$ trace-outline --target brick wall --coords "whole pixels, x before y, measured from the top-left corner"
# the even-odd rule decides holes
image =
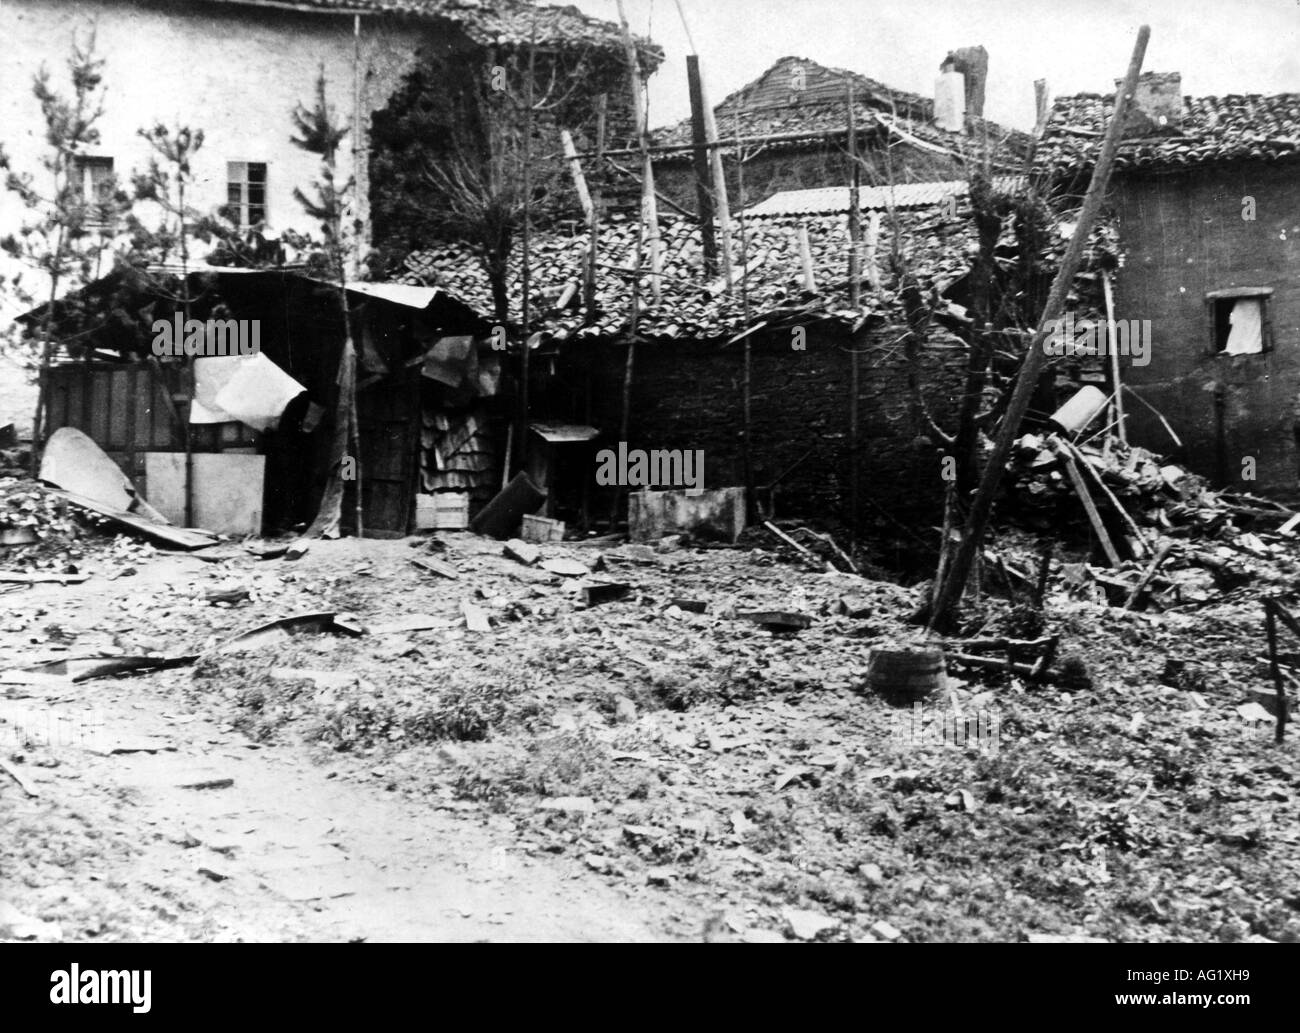
[[[1292,429],[1293,409],[1300,386],[1300,179],[1295,164],[1269,165],[1244,162],[1172,176],[1123,176],[1116,190],[1124,263],[1116,279],[1116,316],[1121,319],[1151,319],[1152,341],[1150,364],[1140,368],[1122,358],[1121,377],[1168,418],[1185,444],[1179,451],[1154,415],[1142,405],[1126,405],[1132,439],[1158,451],[1176,454],[1198,472],[1213,478],[1223,469],[1227,482],[1241,490],[1268,491],[1295,498],[1298,470]],[[1206,292],[1245,287],[1268,287],[1274,349],[1266,354],[1233,356],[1213,355]],[[1257,480],[1242,480],[1242,458],[1256,457]],[[1215,399],[1216,386],[1222,389],[1224,430],[1220,436]],[[1255,220],[1242,219],[1244,197],[1256,200]]]
[[[755,481],[761,488],[799,462],[799,466],[781,482],[776,497],[776,515],[846,520],[849,515],[849,404],[850,362],[847,332],[815,329],[808,333],[806,351],[792,350],[790,331],[752,337],[752,450]],[[743,345],[714,342],[658,342],[640,346],[635,357],[630,447],[704,450],[706,487],[743,484],[742,397]],[[860,397],[862,517],[869,521],[885,510],[896,516],[932,516],[942,499],[938,452],[926,442],[916,442],[919,431],[908,413],[907,366],[891,343],[897,330],[870,334],[861,361]],[[561,418],[582,418],[585,370],[591,372],[591,421],[615,442],[620,421],[625,350],[604,342],[563,362],[551,391],[537,395],[539,405]],[[966,356],[961,347],[936,345],[924,352],[922,381],[927,402],[945,427],[944,417],[955,411]]]

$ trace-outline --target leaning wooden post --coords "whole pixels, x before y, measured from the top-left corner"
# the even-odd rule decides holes
[[[696,179],[698,214],[704,258],[704,275],[710,281],[718,275],[718,253],[714,219],[714,195],[710,181],[710,161],[707,145],[708,140],[705,122],[703,94],[698,55],[692,53],[686,57],[692,123],[693,167]]]
[[[1264,600],[1266,630],[1268,641],[1270,668],[1274,684],[1277,710],[1276,719],[1275,740],[1279,745],[1283,742],[1288,716],[1288,701],[1277,657],[1277,635],[1276,624],[1279,617],[1283,618],[1293,632],[1297,631],[1295,623],[1276,600],[1270,597]]]
[[[662,263],[653,170],[647,139],[648,123],[641,90],[642,81],[636,47],[627,22],[622,0],[617,0],[618,10],[629,74],[638,147],[642,163],[642,181],[641,218],[647,229],[647,241],[649,249],[651,274],[651,289],[656,304],[661,301],[661,281]]]
[[[732,256],[730,211],[728,190],[714,112],[708,101],[706,86],[701,75],[700,84],[701,106],[710,158],[714,208],[717,219],[719,250],[726,291],[730,293],[734,277]]]
[[[1045,358],[1044,343],[1054,323],[1060,318],[1071,283],[1079,266],[1087,240],[1102,205],[1129,105],[1135,90],[1150,34],[1149,26],[1143,25],[1139,30],[1123,86],[1117,91],[1114,110],[1074,231],[1053,285],[1038,329],[1030,343],[992,451],[989,456],[957,550],[928,620],[930,630],[948,631],[976,555],[982,543],[997,492],[1015,436],[1028,409]]]
[[[1115,328],[1113,294],[1109,272],[1103,272],[1102,278],[1107,321],[1107,338],[1109,351],[1113,393],[1114,422],[1117,427],[1117,434],[1121,443],[1127,444],[1122,392],[1122,384],[1119,359],[1115,346]]]
[[[855,320],[860,320],[862,269],[862,228],[860,204],[861,167],[857,155],[857,137],[852,80],[847,83],[846,103],[847,109],[847,148],[851,186],[849,193],[849,228],[850,244],[849,267],[849,299]],[[859,410],[860,372],[859,334],[855,331],[850,339],[849,426],[850,479],[850,523],[853,544],[857,543],[860,521],[860,414]]]
[[[602,206],[602,194],[601,181],[604,171],[602,159],[605,143],[607,94],[600,94],[596,99],[596,113],[595,144],[596,148],[595,171],[591,193],[591,206],[589,218],[589,239],[584,272],[584,320],[589,325],[595,322],[597,290],[597,270],[599,250],[600,218]]]

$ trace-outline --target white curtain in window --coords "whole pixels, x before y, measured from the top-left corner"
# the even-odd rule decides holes
[[[1231,327],[1224,353],[1233,355],[1242,354],[1253,354],[1262,352],[1262,303],[1259,299],[1249,298],[1236,301],[1230,314]]]

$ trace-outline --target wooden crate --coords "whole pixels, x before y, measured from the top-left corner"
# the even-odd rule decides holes
[[[415,525],[417,530],[439,529],[444,530],[463,530],[469,525],[469,493],[449,492],[439,492],[431,494],[417,494]]]
[[[543,542],[562,541],[564,537],[566,526],[564,522],[537,515],[526,514],[522,517],[520,537],[525,541],[538,543]]]

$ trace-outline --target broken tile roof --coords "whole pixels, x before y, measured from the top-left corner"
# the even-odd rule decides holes
[[[483,45],[518,46],[529,44],[535,27],[539,46],[585,45],[623,48],[619,24],[590,16],[575,7],[534,4],[527,0],[291,0],[204,0],[204,2],[240,6],[307,9],[347,14],[366,13],[399,16],[456,24],[474,41]],[[663,50],[645,40],[639,40],[642,57],[656,67],[662,60]]]
[[[827,67],[806,58],[783,57],[757,79],[724,99],[714,110],[719,136],[724,141],[730,137],[752,138],[795,133],[822,136],[846,132],[847,83],[853,83],[856,125],[865,129],[874,125],[950,153],[959,153],[986,139],[1018,155],[1027,152],[1030,134],[1006,128],[981,118],[972,118],[968,135],[939,130],[933,123],[933,101],[908,91],[896,90],[856,72]],[[662,146],[685,145],[693,141],[690,118],[652,132],[653,143]],[[690,151],[660,155],[658,161],[690,160]],[[782,149],[807,146],[799,141],[780,141],[768,145]]]
[[[653,299],[648,256],[644,261],[640,287],[642,306],[639,333],[646,338],[711,338],[735,334],[762,320],[770,324],[825,321],[854,325],[865,315],[895,315],[895,297],[890,291],[874,291],[864,281],[861,310],[851,308],[848,287],[849,230],[846,216],[837,214],[790,218],[746,218],[742,264],[740,219],[733,219],[733,260],[735,269],[747,268],[748,312],[739,286],[728,295],[719,279],[705,281],[700,230],[694,220],[661,218],[663,252],[660,302]],[[539,234],[533,238],[531,281],[537,288],[535,330],[544,330],[556,338],[613,336],[626,330],[631,301],[637,232],[636,220],[614,216],[601,228],[598,278],[599,316],[587,327],[580,298],[588,235]],[[938,206],[899,212],[904,249],[919,277],[939,287],[967,273],[976,242],[967,210],[951,218]],[[438,286],[490,319],[493,306],[488,278],[472,248],[463,244],[445,244],[409,255],[405,281]],[[818,291],[804,291],[799,236],[799,225],[807,225]],[[519,248],[514,249],[508,286],[512,320],[519,318]],[[877,248],[883,274],[892,242],[891,222],[883,219]],[[555,305],[567,293],[564,309]]]
[[[1300,92],[1272,95],[1230,95],[1222,97],[1184,97],[1183,121],[1176,129],[1150,136],[1122,141],[1116,160],[1116,168],[1176,168],[1238,160],[1276,161],[1300,156]],[[1035,167],[1042,172],[1073,173],[1091,167],[1100,148],[1103,133],[1114,110],[1114,95],[1082,94],[1057,98],[1035,156]]]

